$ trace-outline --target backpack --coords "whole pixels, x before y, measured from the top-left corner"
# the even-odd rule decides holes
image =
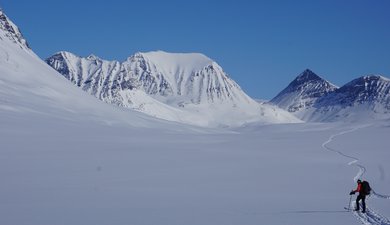
[[[371,191],[371,188],[368,182],[367,181],[363,181],[361,185],[363,186],[361,186],[362,190],[362,193],[366,195],[369,195]]]

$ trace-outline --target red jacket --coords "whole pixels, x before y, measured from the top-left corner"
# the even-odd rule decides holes
[[[356,192],[360,193],[361,189],[362,183],[358,183],[357,189],[353,191]]]

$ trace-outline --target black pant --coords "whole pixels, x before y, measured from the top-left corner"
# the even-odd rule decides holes
[[[365,201],[366,195],[360,194],[357,196],[356,203],[356,210],[359,210],[359,201],[362,200],[362,206],[363,210],[361,211],[365,212],[366,210],[366,206]]]

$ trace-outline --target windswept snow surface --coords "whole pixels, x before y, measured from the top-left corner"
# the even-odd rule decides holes
[[[26,116],[2,112],[0,132],[1,147],[0,154],[0,175],[2,182],[0,189],[0,224],[39,225],[67,224],[71,225],[144,224],[189,225],[278,224],[357,224],[365,218],[343,210],[348,204],[350,190],[355,187],[354,179],[361,169],[349,164],[352,160],[322,147],[333,135],[346,131],[354,131],[334,137],[326,146],[359,159],[359,164],[364,165],[366,171],[361,178],[369,180],[375,192],[389,196],[390,178],[389,154],[387,141],[390,130],[390,122],[363,127],[353,124],[301,124],[258,126],[249,127],[233,132],[167,132],[157,129],[144,128],[134,129],[128,126],[108,125],[92,122],[77,122],[49,119],[42,115]],[[374,196],[367,199],[369,210],[385,218],[390,218],[390,199]]]

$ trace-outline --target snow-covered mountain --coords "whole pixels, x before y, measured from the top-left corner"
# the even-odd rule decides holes
[[[156,119],[141,113],[130,110],[126,110],[108,105],[87,94],[70,83],[43,61],[29,48],[26,40],[21,33],[16,25],[0,10],[0,101],[1,127],[6,123],[4,121],[12,127],[17,124],[23,127],[23,123],[36,125],[49,123],[43,121],[67,121],[67,123],[77,123],[81,121],[86,122],[91,121],[104,124],[120,124],[124,126],[141,127],[164,127],[164,129],[175,129],[180,127],[176,124],[170,126],[168,122]]]
[[[10,40],[16,44],[21,48],[30,50],[28,43],[17,26],[5,15],[1,8],[0,9],[0,29],[2,33],[2,38],[6,38]]]
[[[157,52],[141,53],[137,53],[121,63],[117,61],[109,61],[103,60],[93,55],[83,58],[68,52],[60,52],[45,60],[48,64],[58,71],[75,84],[91,94],[105,101],[124,106],[132,105],[130,97],[125,99],[118,92],[125,90],[141,89],[146,93],[153,96],[166,103],[184,107],[185,104],[194,104],[221,102],[228,101],[234,103],[244,101],[250,103],[251,99],[243,93],[239,86],[225,74],[220,66],[202,54],[177,54],[158,51]]]
[[[390,90],[389,79],[378,75],[373,75],[361,77],[354,80],[339,88],[309,70],[305,70],[281,92],[274,98],[270,102],[278,106],[291,112],[299,118],[308,121],[321,121],[354,120],[385,118],[390,117]]]
[[[314,106],[315,110],[312,114],[311,117],[316,120],[329,121],[334,121],[340,118],[345,118],[349,120],[355,120],[385,118],[390,118],[390,80],[380,75],[369,75],[360,77],[346,84],[340,88],[318,99]]]
[[[86,58],[81,58],[69,53],[61,52],[48,60],[51,64],[75,84],[91,94],[109,103],[132,108],[150,115],[168,120],[204,126],[236,126],[253,121],[266,123],[297,122],[297,118],[278,108],[259,105],[244,93],[236,83],[227,76],[217,64],[202,54],[171,54],[162,52],[138,53],[130,57],[124,62],[120,63],[116,61],[109,62],[92,55]],[[51,116],[67,118],[71,117],[78,120],[84,118],[80,114],[84,115],[88,119],[103,117],[107,121],[107,116],[117,122],[130,123],[136,125],[153,124],[156,120],[132,110],[119,109],[110,105],[98,101],[70,83],[43,61],[30,49],[28,44],[18,28],[1,10],[0,13],[0,109],[9,111],[31,111],[45,113],[50,112]]]
[[[327,96],[325,98],[321,98],[316,104],[317,107],[329,106],[333,106],[338,105],[345,107],[349,107],[358,105],[363,104],[368,104],[373,106],[378,104],[382,105],[386,109],[390,109],[390,80],[380,75],[369,75],[360,77],[346,84],[340,88],[331,93]]]
[[[319,98],[337,89],[337,87],[319,76],[307,68],[306,70],[299,75],[283,90],[276,96],[270,102],[290,112],[294,113],[298,115],[303,111],[310,109]]]
[[[60,52],[48,58],[46,62],[74,84],[94,96],[108,103],[135,109],[160,118],[199,125],[239,125],[250,122],[298,122],[296,118],[284,111],[272,106],[259,104],[244,93],[237,83],[230,78],[217,63],[202,54],[194,53],[169,53],[161,51],[144,53],[136,53],[123,62],[103,60],[96,56],[80,57],[68,52]]]

